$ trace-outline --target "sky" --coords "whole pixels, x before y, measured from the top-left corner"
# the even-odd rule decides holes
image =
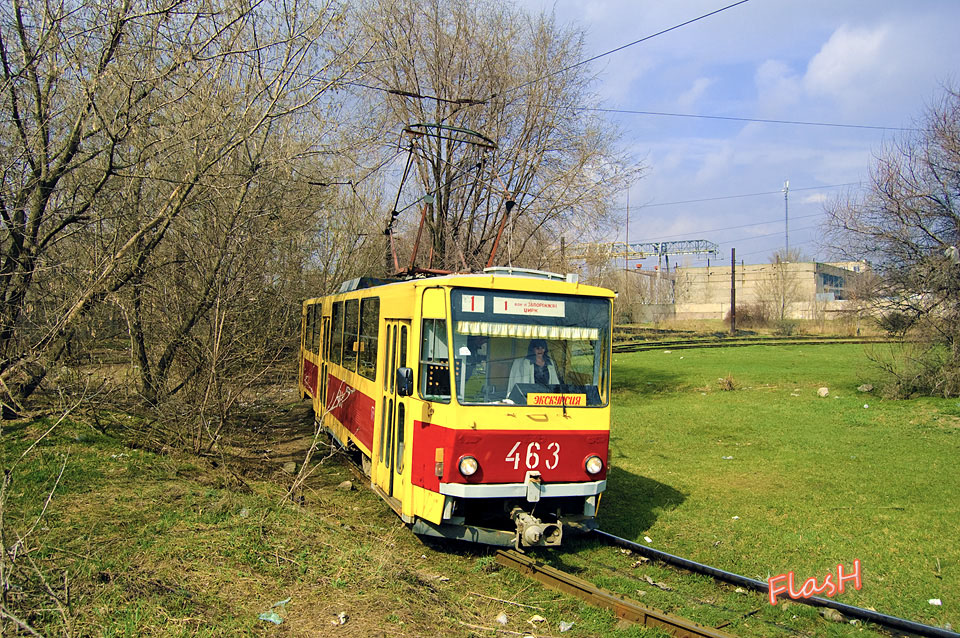
[[[895,129],[920,127],[925,110],[942,95],[944,86],[960,86],[959,0],[749,0],[748,2],[592,62],[603,108],[738,118],[831,123],[889,129],[835,127],[631,114],[608,114],[623,132],[622,142],[634,158],[646,167],[643,177],[619,197],[615,206],[625,217],[629,201],[629,242],[706,240],[719,244],[719,256],[709,259],[729,262],[732,247],[739,262],[764,263],[787,243],[808,258],[824,261],[835,257],[822,239],[825,202],[860,191],[880,151],[906,133]],[[727,0],[519,0],[527,9],[553,11],[558,23],[586,30],[586,57],[597,55],[733,3]],[[705,258],[671,257],[671,264],[705,265]],[[613,240],[627,241],[626,225]],[[782,191],[786,180],[790,180],[786,201]]]

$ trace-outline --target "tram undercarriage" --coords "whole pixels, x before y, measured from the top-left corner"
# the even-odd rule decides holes
[[[499,497],[469,498],[445,495],[443,521],[438,525],[417,517],[411,529],[421,535],[463,540],[493,545],[514,547],[557,546],[561,544],[564,531],[585,532],[596,528],[595,513],[599,496],[598,492],[591,495],[576,495],[539,498],[532,502],[526,498],[507,498]],[[557,492],[574,489],[583,492],[584,484],[566,485],[552,485]],[[487,486],[482,487],[499,489],[505,492],[516,490],[517,485]],[[603,485],[593,485],[592,489],[603,489]]]

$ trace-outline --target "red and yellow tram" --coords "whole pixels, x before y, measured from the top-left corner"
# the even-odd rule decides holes
[[[606,479],[610,420],[609,405],[612,291],[578,283],[575,277],[517,269],[495,268],[480,274],[459,274],[391,282],[364,278],[345,283],[337,294],[304,302],[299,381],[302,395],[311,397],[318,422],[340,444],[356,452],[376,491],[416,533],[500,545],[560,545],[564,527],[592,528]]]

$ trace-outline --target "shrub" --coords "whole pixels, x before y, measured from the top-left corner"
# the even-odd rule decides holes
[[[794,320],[782,319],[775,322],[774,330],[774,334],[782,336],[791,336],[799,329],[799,323]]]
[[[897,311],[891,311],[881,316],[877,321],[881,328],[891,336],[903,337],[907,331],[911,328],[915,321],[915,318],[905,313]]]
[[[718,384],[719,390],[724,391],[733,391],[737,389],[738,385],[730,372],[726,376],[717,380]]]
[[[736,326],[742,328],[764,328],[769,326],[770,321],[770,317],[766,307],[762,304],[749,304],[751,305],[736,306]],[[724,319],[727,325],[731,324],[729,311]]]
[[[886,351],[869,351],[868,356],[888,375],[883,390],[884,395],[891,398],[908,398],[918,396],[937,396],[945,398],[960,396],[960,353],[955,349],[935,344],[921,343],[905,343]]]

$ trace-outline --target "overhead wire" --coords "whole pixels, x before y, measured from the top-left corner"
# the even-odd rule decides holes
[[[657,37],[689,25],[745,3],[750,0],[740,0],[729,5],[693,18],[620,46],[525,82],[492,94],[485,98],[465,98],[451,99],[395,88],[373,86],[354,81],[344,82],[347,84],[404,97],[410,97],[416,99],[429,99],[466,106],[486,104],[490,100],[514,92],[543,80],[576,68]]]
[[[750,241],[774,236],[781,235],[781,231],[776,232],[731,239],[717,243],[721,245],[726,244],[730,244],[735,242]],[[797,232],[819,228],[820,227],[817,225],[791,229],[795,232]]]
[[[640,208],[695,203],[778,194],[782,194],[783,190],[724,196],[669,202],[662,202],[639,206]],[[697,232],[704,234],[727,231],[779,223],[784,222],[781,217],[767,220],[731,226],[702,230]],[[847,183],[809,187],[791,188],[791,192],[817,190],[861,185],[861,181]],[[690,233],[677,233],[646,238],[640,241],[630,243],[642,243],[662,241],[689,236]],[[728,244],[779,235],[780,231],[762,235],[757,235],[717,242],[719,244]],[[795,221],[823,216],[822,212],[790,217]],[[815,226],[800,228],[794,228],[794,233],[815,228]],[[750,253],[743,253],[744,256],[765,251],[757,251]],[[620,207],[614,210],[625,210]]]
[[[662,35],[715,15],[745,3],[750,0],[739,0],[739,1],[710,12],[688,20],[644,37],[565,67],[529,81],[520,84],[497,94],[492,95],[490,99],[508,93],[516,91],[546,79],[584,65]]]
[[[718,246],[727,246],[738,243],[780,235],[781,231],[759,235],[741,237],[723,241],[715,242]],[[738,252],[738,258],[764,253],[771,253],[770,249],[761,249],[748,252]],[[791,229],[795,232],[798,232],[817,229],[820,226],[815,225]],[[803,240],[795,243],[791,240],[791,247],[808,244],[814,241],[813,239]],[[633,243],[646,243],[653,240],[647,240],[639,242],[630,242]],[[704,257],[698,257],[698,259],[707,259]],[[707,233],[712,231],[703,231]]]
[[[338,84],[357,87],[415,99],[430,99],[463,106],[480,105],[500,95],[516,91],[553,76],[590,63],[618,52],[749,2],[749,0],[738,1],[627,43],[534,79],[504,90],[485,99],[469,98],[449,99],[396,88],[374,86],[355,80],[341,79]],[[770,119],[666,112],[592,107],[566,107],[571,109],[596,112],[627,114],[762,123],[875,130],[914,131],[923,130],[910,127],[900,127],[791,120]],[[288,71],[290,76],[326,81],[315,74],[298,71]],[[151,48],[161,51],[167,50],[155,45]],[[372,173],[384,166],[386,162],[378,166]],[[668,205],[665,203],[648,205],[650,206]],[[247,65],[246,61],[240,61],[241,66]],[[368,174],[354,185],[371,175]],[[714,198],[707,198],[701,201],[709,201]],[[692,203],[697,200],[682,203]]]
[[[567,107],[576,110],[622,114],[628,114],[685,118],[691,118],[756,123],[840,128],[918,132],[925,129],[911,127],[901,127],[855,124],[793,120],[755,118],[698,114],[677,113],[653,111],[591,107],[574,107]]]
[[[782,190],[752,193],[709,197],[689,200],[682,200],[667,202],[657,202],[649,204],[642,204],[637,206],[638,209],[657,207],[663,206],[695,203],[761,196],[777,194],[783,194]],[[800,191],[819,190],[861,185],[863,182],[849,182],[847,183],[795,188],[791,188],[790,192]],[[625,208],[615,208],[612,210],[625,210]]]
[[[341,79],[339,84],[362,88],[415,99],[430,99],[463,106],[480,105],[497,96],[516,91],[553,76],[582,66],[731,9],[750,1],[740,0],[622,45],[507,89],[484,100],[473,98],[448,99],[395,88],[373,86],[356,80]],[[740,122],[875,130],[912,131],[923,130],[916,128],[777,119],[755,118],[611,108],[587,107],[566,107],[578,110],[605,113],[716,120]],[[777,194],[782,191],[770,191],[758,193],[713,197],[673,202],[646,204],[643,208]],[[356,195],[357,186],[393,160],[399,151],[357,180],[348,182]],[[288,72],[291,76],[321,80],[316,74],[294,70]],[[857,183],[792,189],[796,191],[857,185]],[[242,67],[246,61],[240,61]]]
[[[733,226],[697,231],[700,233],[708,233],[721,232],[729,230],[734,230],[783,222],[782,218]],[[630,243],[641,243],[662,241],[680,237],[686,237],[691,233],[678,233],[676,234],[659,236],[648,238],[643,241],[635,242]],[[791,219],[796,220],[807,219],[821,216],[822,212],[812,214],[792,217]]]

